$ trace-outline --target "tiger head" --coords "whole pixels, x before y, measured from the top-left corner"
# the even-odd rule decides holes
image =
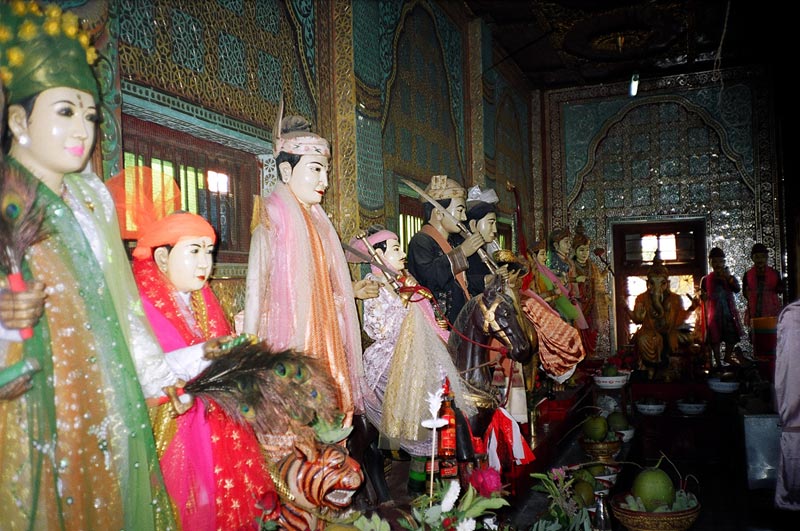
[[[364,477],[360,466],[347,452],[343,447],[333,444],[318,444],[316,460],[309,461],[304,452],[294,451],[282,459],[277,465],[280,480],[288,489],[294,499],[292,504],[306,510],[318,511],[324,509],[339,511],[349,506],[355,493],[363,483]]]

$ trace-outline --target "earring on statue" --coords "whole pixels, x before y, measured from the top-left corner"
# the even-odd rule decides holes
[[[30,142],[30,138],[27,134],[23,133],[19,135],[18,139],[18,143],[23,146],[27,146]]]

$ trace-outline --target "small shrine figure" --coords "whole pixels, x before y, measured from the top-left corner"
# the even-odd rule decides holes
[[[567,286],[569,282],[569,273],[571,266],[572,243],[570,231],[566,229],[558,229],[552,232],[550,236],[550,245],[547,264],[549,268],[560,280],[563,285]]]
[[[768,265],[768,248],[762,243],[757,243],[752,246],[751,253],[751,258],[753,262],[753,267],[746,271],[742,278],[742,289],[747,302],[747,309],[745,315],[745,322],[746,326],[752,326],[751,319],[762,317],[777,317],[781,309],[781,302],[780,297],[784,288],[784,283],[780,273]]]
[[[295,350],[321,360],[335,382],[338,408],[346,414],[346,425],[351,425],[353,416],[363,414],[363,401],[359,381],[363,369],[360,331],[354,289],[339,238],[331,221],[320,204],[329,184],[328,177],[331,152],[328,141],[310,130],[310,124],[302,117],[292,115],[282,119],[282,104],[274,132],[274,152],[281,181],[264,201],[256,214],[258,223],[252,234],[249,256],[243,331],[263,338],[274,351]],[[285,451],[292,451],[285,441],[274,441]]]
[[[546,265],[548,257],[546,242],[538,239],[529,250],[529,254],[534,258],[532,266],[533,277],[530,285],[530,289],[557,311],[564,321],[579,328],[586,328],[586,321],[579,308],[572,303],[569,297],[569,291],[556,274]]]
[[[42,215],[30,238],[21,238],[19,232],[3,235],[3,251],[15,247],[14,259],[0,267],[0,283],[7,287],[14,276],[28,284],[22,291],[0,290],[0,308],[10,308],[10,318],[0,315],[0,368],[30,359],[40,368],[16,393],[1,392],[0,411],[0,526],[4,529],[177,529],[161,473],[144,399],[162,394],[161,388],[177,382],[141,310],[141,304],[122,243],[111,197],[100,176],[85,170],[94,149],[102,102],[91,65],[98,56],[76,15],[52,4],[42,11],[35,2],[0,2],[0,70],[7,109],[6,159],[1,169],[3,220],[32,220]]]
[[[215,401],[195,398],[176,409],[183,414],[176,417],[173,403],[168,402],[153,408],[151,414],[165,484],[179,515],[183,529],[214,531],[219,529],[256,530],[260,519],[277,519],[279,512],[278,497],[252,425],[232,420]],[[142,227],[134,252],[133,271],[142,299],[143,309],[161,346],[181,377],[190,381],[210,364],[215,349],[230,338],[231,331],[221,306],[208,284],[213,266],[213,251],[217,236],[211,225],[201,216],[187,212],[176,212]],[[191,345],[203,346],[200,350],[185,348]]]
[[[578,363],[587,355],[580,336],[580,329],[586,327],[586,322],[580,310],[569,301],[567,290],[553,272],[545,265],[547,254],[545,241],[539,240],[529,249],[529,254],[534,257],[533,270],[533,278],[529,289],[521,291],[523,312],[536,331],[539,349],[539,359],[542,367],[551,379],[560,384],[569,379],[573,374]]]
[[[715,247],[710,250],[708,257],[712,271],[702,279],[700,285],[703,304],[703,324],[705,328],[705,337],[711,347],[715,364],[719,367],[723,366],[723,362],[728,363],[739,364],[741,360],[734,354],[734,349],[742,335],[742,327],[734,299],[734,294],[740,292],[740,286],[738,280],[731,273],[725,262],[725,253],[721,248]],[[721,353],[721,343],[725,343],[724,359]]]
[[[684,326],[688,318],[700,302],[694,298],[688,308],[684,308],[681,296],[671,291],[669,283],[669,274],[657,251],[653,263],[647,274],[647,290],[636,297],[633,311],[630,315],[633,322],[642,325],[634,335],[633,341],[637,348],[641,368],[646,369],[650,379],[654,378],[657,369],[667,366],[670,354],[677,353],[680,343],[688,342],[690,333]]]
[[[590,258],[590,241],[580,222],[572,241],[572,246],[575,254],[569,274],[570,280],[570,293],[580,308],[587,323],[587,327],[582,334],[587,353],[591,357],[595,352],[597,344],[598,331],[608,325],[608,299],[605,289],[605,283],[599,269]]]

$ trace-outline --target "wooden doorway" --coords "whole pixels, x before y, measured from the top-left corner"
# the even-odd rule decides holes
[[[615,276],[614,280],[616,339],[617,346],[629,344],[632,335],[638,327],[630,321],[626,308],[632,310],[635,297],[645,291],[647,274],[657,251],[668,270],[671,290],[681,295],[693,296],[699,292],[699,283],[706,271],[706,220],[702,218],[683,219],[630,221],[611,222]],[[689,307],[690,301],[684,296],[684,307]]]

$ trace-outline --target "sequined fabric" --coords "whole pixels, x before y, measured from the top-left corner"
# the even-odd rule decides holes
[[[127,265],[119,244],[94,241],[103,252],[96,256],[90,241],[101,238],[96,226],[108,222],[96,216],[105,211],[107,196],[85,194],[67,181],[66,203],[43,185],[39,186],[37,201],[46,208],[45,226],[51,236],[29,250],[25,277],[43,281],[48,289],[44,315],[35,328],[34,337],[23,344],[25,356],[38,359],[43,370],[35,375],[32,389],[17,400],[0,403],[0,495],[1,529],[75,529],[175,529],[174,519],[161,478],[151,428],[131,354],[131,345],[124,334],[119,309],[129,302],[112,300],[123,286],[108,287],[107,268]],[[102,185],[96,176],[80,176],[92,184]],[[75,208],[83,209],[79,222],[74,213]]]

